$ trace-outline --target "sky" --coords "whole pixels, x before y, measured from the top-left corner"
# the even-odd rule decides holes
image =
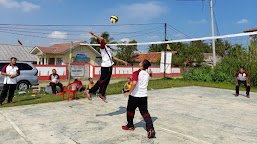
[[[55,43],[60,43],[74,41],[89,41],[90,36],[87,31],[91,30],[99,34],[104,31],[108,31],[116,42],[125,41],[134,39],[139,42],[145,42],[160,41],[164,40],[164,23],[168,23],[167,32],[167,39],[179,39],[211,36],[210,4],[209,0],[204,1],[198,0],[107,0],[21,0],[0,0],[0,43],[17,45],[18,38],[25,46],[48,46]],[[213,0],[214,12],[217,25],[215,34],[217,34],[217,26],[220,35],[236,33],[241,33],[245,30],[253,28],[257,28],[256,8],[257,0]],[[85,25],[83,26],[31,26],[1,25],[2,24],[14,24],[37,25]],[[110,23],[110,16],[115,15],[119,17],[119,22],[115,25]],[[125,24],[148,24],[146,25],[123,25]],[[108,25],[106,26],[93,26],[95,25]],[[172,29],[174,28],[181,32]]]

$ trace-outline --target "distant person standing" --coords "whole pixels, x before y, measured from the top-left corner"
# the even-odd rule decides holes
[[[239,88],[241,84],[242,83],[243,83],[246,89],[246,94],[248,98],[250,98],[249,91],[250,93],[250,88],[249,79],[248,81],[249,76],[247,72],[242,68],[240,68],[239,72],[237,72],[235,76],[236,86],[236,96],[240,95],[239,94]]]
[[[12,101],[17,84],[17,76],[21,75],[20,74],[20,70],[16,65],[16,64],[17,59],[14,57],[11,58],[10,59],[10,64],[4,66],[1,72],[1,75],[5,76],[4,79],[4,84],[2,92],[0,98],[0,106],[1,106],[3,102],[4,102],[8,92],[9,91],[8,101],[6,102],[10,103],[14,103]]]
[[[61,90],[60,92],[63,92],[63,87],[62,83],[59,82],[59,75],[57,73],[56,69],[54,69],[53,68],[52,73],[49,77],[50,86],[52,87],[53,94],[57,94],[58,92],[56,88],[56,86],[59,86]]]

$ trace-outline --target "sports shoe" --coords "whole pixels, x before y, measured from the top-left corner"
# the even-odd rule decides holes
[[[240,95],[238,94],[234,95],[237,97]]]
[[[148,131],[148,138],[154,138],[155,136],[155,130],[152,130]]]
[[[2,103],[0,103],[0,106],[2,106]]]
[[[250,98],[250,95],[248,93],[247,98]]]
[[[128,130],[133,131],[135,130],[134,127],[132,127],[128,128],[126,124],[125,126],[122,126],[123,131],[124,130]]]
[[[90,100],[91,102],[92,98],[92,97],[90,93],[89,94],[89,90],[85,90],[86,95],[89,101]]]
[[[7,103],[11,104],[14,102],[11,101]]]
[[[106,103],[108,103],[106,99],[106,96],[99,95],[98,97],[104,101]]]

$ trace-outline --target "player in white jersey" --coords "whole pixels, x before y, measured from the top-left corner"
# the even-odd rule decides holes
[[[108,47],[106,45],[106,41],[104,38],[97,35],[90,31],[89,33],[96,37],[98,40],[100,44],[100,49],[102,58],[101,69],[101,74],[100,78],[97,82],[89,91],[85,91],[86,94],[88,99],[91,100],[92,100],[91,94],[95,94],[98,89],[100,93],[99,99],[100,98],[105,102],[107,103],[106,97],[105,95],[106,89],[108,85],[111,78],[112,72],[112,65],[114,64],[113,60],[117,61],[118,62],[124,63],[126,66],[128,63],[113,56],[112,50]],[[99,89],[100,87],[100,91]]]
[[[129,96],[129,98],[127,108],[127,120],[128,124],[122,127],[123,130],[134,130],[134,126],[133,121],[135,113],[135,109],[138,107],[140,112],[146,123],[146,127],[148,131],[148,138],[154,138],[155,136],[155,131],[154,129],[152,120],[150,115],[148,111],[147,104],[147,88],[150,77],[152,74],[151,70],[149,74],[147,71],[148,67],[152,65],[150,63],[149,61],[145,59],[139,65],[140,69],[139,70],[134,72],[133,75],[132,81],[132,85],[129,92],[124,94],[125,96]]]

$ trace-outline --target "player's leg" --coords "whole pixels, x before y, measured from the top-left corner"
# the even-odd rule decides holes
[[[127,106],[127,125],[123,126],[122,127],[123,130],[134,130],[134,125],[133,121],[135,113],[135,109],[137,108],[138,100],[138,98],[131,96],[129,96],[129,98]]]
[[[239,94],[239,88],[241,83],[242,82],[238,80],[238,85],[236,87],[236,96],[240,95]]]
[[[0,105],[2,105],[2,104],[5,100],[6,97],[9,90],[9,85],[8,84],[4,84],[2,92],[0,98]]]
[[[91,93],[95,94],[98,89],[99,91],[99,87],[101,87],[104,83],[106,80],[108,76],[108,72],[107,74],[108,70],[108,67],[101,67],[101,74],[100,78],[97,82],[89,91],[89,93]]]
[[[108,70],[107,72],[106,70],[107,76],[104,82],[100,87],[100,92],[102,94],[98,97],[101,98],[104,102],[108,103],[107,102],[105,94],[107,88],[111,78],[112,74],[112,67],[109,67]]]
[[[153,138],[155,135],[155,131],[153,125],[152,119],[148,111],[147,105],[148,101],[147,103],[147,97],[144,97],[140,98],[139,104],[138,108],[139,106],[139,110],[146,123],[146,127],[148,131],[148,138]]]
[[[15,84],[11,84],[9,89],[9,93],[8,100],[7,102],[10,103],[12,103],[13,98],[15,90],[16,90],[16,86],[18,85]]]
[[[246,89],[246,94],[249,99],[250,97],[249,93],[250,91],[250,86],[247,86],[247,84],[245,80],[243,83]]]

